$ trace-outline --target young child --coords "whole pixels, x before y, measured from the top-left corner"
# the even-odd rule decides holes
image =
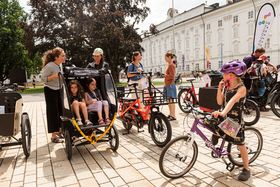
[[[233,139],[234,144],[238,145],[242,159],[243,163],[243,169],[239,176],[238,175],[238,180],[245,181],[249,179],[250,175],[248,155],[246,147],[244,143],[245,138],[244,131],[244,124],[242,118],[242,112],[243,102],[246,95],[246,87],[244,86],[240,77],[246,70],[246,64],[237,60],[236,60],[226,63],[222,67],[221,72],[223,72],[223,80],[219,83],[216,100],[218,104],[224,106],[222,111],[216,111],[211,114],[216,118],[219,116],[224,117],[229,117],[233,119],[238,122],[241,126],[241,128],[237,135],[237,138]],[[213,144],[218,144],[218,137],[213,134],[212,139]]]
[[[97,111],[98,115],[98,121],[99,125],[110,124],[111,121],[109,117],[109,106],[108,101],[104,100],[103,99],[99,89],[97,89],[96,84],[96,80],[93,78],[89,80],[89,81],[87,84],[88,91],[85,95],[85,100],[87,105],[88,111],[89,112],[93,111]],[[106,117],[104,121],[102,115],[102,114],[102,108],[104,108],[105,116]]]
[[[70,95],[70,99],[71,107],[75,114],[77,118],[76,119],[79,126],[83,126],[82,120],[80,115],[80,111],[81,111],[84,117],[85,121],[85,125],[92,125],[92,121],[91,123],[88,118],[88,114],[86,104],[84,99],[83,99],[81,86],[77,80],[72,80],[69,85]]]

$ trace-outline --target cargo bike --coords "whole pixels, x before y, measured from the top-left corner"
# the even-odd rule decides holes
[[[160,110],[160,106],[168,105],[168,102],[164,92],[159,89],[152,84],[152,72],[143,72],[141,73],[130,73],[133,74],[141,74],[147,78],[146,86],[147,88],[140,90],[137,89],[139,83],[131,82],[128,83],[129,89],[125,89],[125,87],[118,87],[118,98],[119,104],[118,113],[118,117],[127,131],[128,132],[124,134],[128,134],[132,127],[136,126],[139,132],[144,132],[139,130],[148,125],[148,130],[154,143],[159,147],[163,147],[171,140],[172,134],[172,130],[171,125],[168,119]],[[174,99],[172,102],[176,103],[178,99]],[[142,102],[140,97],[142,93]]]
[[[23,100],[21,94],[17,92],[18,88],[19,87],[15,84],[11,85],[0,85],[0,119],[1,123],[0,128],[0,152],[3,147],[22,145],[23,151],[27,159],[30,155],[31,141],[32,134],[31,133],[31,126],[28,114],[26,112],[22,112]],[[21,136],[19,139],[19,134]]]
[[[117,106],[116,91],[114,83],[112,76],[109,71],[102,71],[91,69],[82,68],[76,67],[65,67],[63,77],[61,74],[62,90],[63,116],[61,116],[62,126],[62,132],[64,136],[65,140],[65,146],[67,157],[70,160],[72,157],[72,147],[85,144],[93,144],[103,142],[108,142],[111,148],[114,152],[117,151],[119,144],[119,138],[117,129],[114,124],[116,118]],[[71,106],[69,94],[68,85],[71,80],[78,80],[85,90],[85,83],[89,78],[94,78],[97,83],[97,87],[101,92],[103,99],[108,101],[109,105],[110,113],[110,117],[111,123],[106,125],[98,125],[98,117],[96,112],[89,112],[89,120],[94,124],[87,126],[79,126],[75,118],[73,111],[71,110]]]

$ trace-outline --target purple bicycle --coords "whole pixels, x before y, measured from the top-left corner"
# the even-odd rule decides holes
[[[191,128],[190,132],[185,135],[177,137],[169,142],[165,147],[160,155],[159,164],[160,169],[164,176],[171,178],[178,178],[184,175],[191,170],[197,159],[198,153],[198,147],[196,142],[194,139],[194,134],[197,134],[203,141],[205,143],[200,145],[205,145],[212,150],[211,156],[215,158],[221,158],[226,165],[226,170],[232,171],[235,166],[243,167],[243,164],[238,146],[234,144],[225,135],[221,135],[217,125],[222,122],[218,119],[212,118],[210,113],[205,113],[192,108],[192,113],[194,117],[194,121]],[[249,163],[252,163],[259,155],[262,149],[263,143],[263,139],[261,133],[256,129],[252,127],[245,127],[244,131],[246,139],[250,140],[245,143],[248,153],[249,159]],[[215,146],[207,137],[211,137],[214,133],[219,135],[222,140],[220,146]],[[207,131],[202,132],[201,127]],[[228,158],[229,162],[225,159]]]

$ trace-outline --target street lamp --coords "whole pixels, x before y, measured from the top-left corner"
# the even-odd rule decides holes
[[[174,16],[175,12],[174,7],[174,0],[172,0],[172,27],[173,41],[172,46],[173,44],[172,49],[173,47],[173,53],[175,53],[175,23]]]

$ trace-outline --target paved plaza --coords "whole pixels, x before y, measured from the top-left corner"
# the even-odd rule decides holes
[[[31,154],[26,162],[21,146],[4,148],[0,153],[0,187],[33,186],[44,186],[48,187],[57,186],[100,186],[104,187],[119,186],[145,187],[154,186],[160,186],[164,187],[175,186],[216,186],[220,187],[225,186],[255,186],[264,187],[280,186],[280,125],[279,120],[271,111],[261,113],[261,118],[259,122],[255,127],[263,134],[264,143],[262,152],[258,158],[251,166],[252,177],[246,182],[240,182],[236,179],[241,168],[237,168],[231,172],[227,171],[224,163],[220,160],[212,158],[210,150],[196,137],[199,148],[198,160],[188,174],[181,178],[175,180],[171,180],[163,176],[159,170],[158,161],[162,149],[156,146],[151,139],[147,129],[142,133],[137,133],[137,129],[133,128],[132,133],[128,135],[121,135],[124,131],[120,122],[116,122],[120,137],[120,146],[117,153],[112,152],[107,143],[102,143],[94,145],[84,145],[73,148],[73,156],[71,161],[68,161],[65,152],[65,144],[61,143],[55,144],[50,142],[50,134],[47,134],[47,130],[45,104],[43,94],[37,94],[24,96],[24,110],[29,114],[32,126],[32,141]],[[177,106],[177,121],[172,122],[173,138],[183,134],[183,128],[187,129],[186,125],[183,127],[184,116]],[[165,114],[168,114],[166,105],[162,109]]]

